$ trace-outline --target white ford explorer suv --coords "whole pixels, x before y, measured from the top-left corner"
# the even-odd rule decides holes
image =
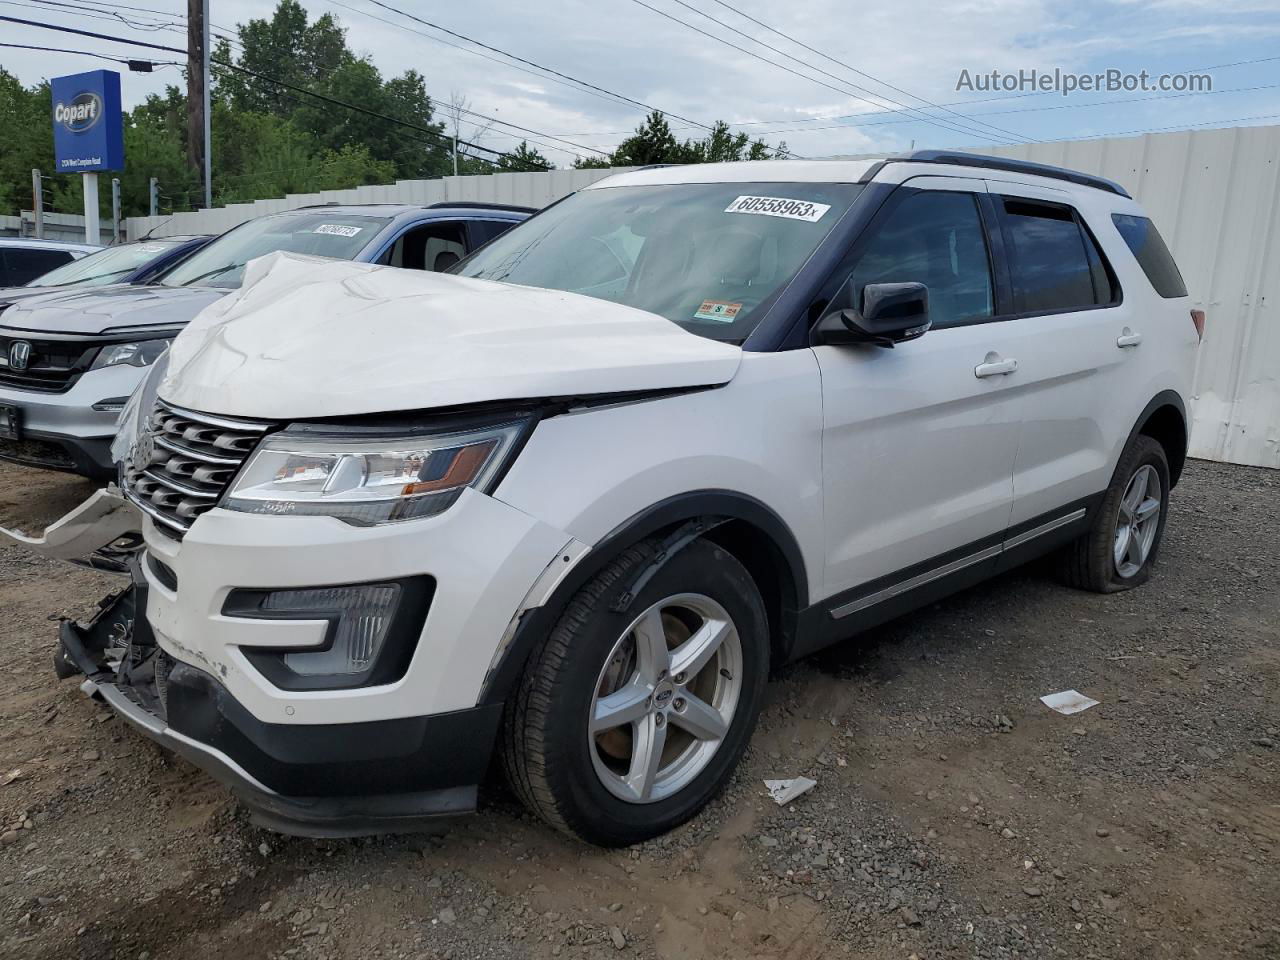
[[[262,824],[321,837],[414,828],[469,809],[495,751],[522,800],[550,824],[600,845],[631,844],[691,818],[726,781],[749,741],[771,668],[1053,550],[1069,585],[1106,593],[1139,585],[1149,576],[1185,453],[1192,366],[1203,324],[1155,227],[1120,186],[1092,176],[1016,161],[931,152],[878,161],[773,161],[640,170],[605,179],[548,208],[439,276],[276,254],[250,264],[242,290],[210,306],[178,338],[134,399],[121,435],[121,491],[103,491],[30,544],[64,557],[111,540],[117,562],[141,531],[129,586],[89,624],[64,623],[55,663],[135,725],[229,784]]]

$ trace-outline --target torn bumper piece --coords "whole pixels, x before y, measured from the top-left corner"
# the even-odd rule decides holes
[[[90,624],[63,622],[60,632],[61,654],[86,674],[81,689],[104,703],[143,734],[179,754],[229,787],[259,825],[282,833],[312,837],[339,837],[436,829],[444,819],[473,812],[501,715],[501,705],[430,716],[347,724],[267,724],[250,715],[210,673],[174,660],[156,645],[144,616],[134,617],[135,610],[144,610],[146,586],[136,585],[108,598]]]
[[[50,526],[38,537],[29,536],[21,531],[0,527],[0,542],[18,545],[51,559],[74,561],[91,555],[122,537],[141,530],[141,515],[123,496],[116,486],[111,485],[97,491],[82,503]]]

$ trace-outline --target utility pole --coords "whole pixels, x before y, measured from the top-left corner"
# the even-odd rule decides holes
[[[158,213],[158,178],[152,176],[149,181],[149,215],[154,218]]]
[[[212,208],[211,187],[210,84],[209,68],[210,60],[208,8],[208,0],[188,0],[188,85],[187,89],[188,109],[188,161],[191,167],[203,173],[205,208]]]
[[[111,183],[112,189],[112,200],[113,244],[117,244],[121,241],[120,223],[121,203],[120,180],[117,178],[113,178]]]
[[[33,203],[34,229],[36,238],[42,239],[44,235],[42,178],[39,168],[32,168]]]

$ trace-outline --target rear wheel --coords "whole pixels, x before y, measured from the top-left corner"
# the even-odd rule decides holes
[[[1167,516],[1170,475],[1164,448],[1150,436],[1138,435],[1126,447],[1089,532],[1064,549],[1062,560],[1062,570],[1065,581],[1073,586],[1098,592],[1114,592],[1131,588],[1146,582],[1157,556]]]
[[[733,556],[710,542],[695,541],[657,569],[623,613],[613,608],[655,558],[656,544],[648,541],[628,550],[575,596],[552,633],[532,657],[506,719],[504,759],[509,781],[527,806],[553,826],[594,843],[610,846],[632,844],[664,832],[693,816],[722,788],[743,753],[758,715],[768,668],[768,629],[763,603],[751,576]]]

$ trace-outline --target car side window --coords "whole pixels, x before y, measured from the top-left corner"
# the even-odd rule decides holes
[[[998,198],[997,203],[1001,206],[1008,257],[1014,309],[1015,313],[1040,313],[1067,312],[1115,302],[1117,292],[1112,274],[1096,244],[1081,223],[1074,209],[1067,205],[1006,196]]]
[[[1156,291],[1163,298],[1178,298],[1187,296],[1187,289],[1176,264],[1162,237],[1151,220],[1144,216],[1113,214],[1112,219],[1117,229]]]
[[[409,229],[394,241],[389,250],[379,259],[380,263],[397,267],[438,272],[448,269],[466,255],[465,235],[463,223],[446,221],[427,224]]]
[[[946,327],[991,317],[994,313],[992,276],[986,239],[975,196],[964,192],[921,191],[901,201],[877,227],[852,266],[848,287],[854,304],[860,307],[862,290],[867,284],[887,282],[922,282],[929,290],[929,314],[933,328]]]
[[[55,268],[73,260],[71,253],[64,250],[41,250],[18,248],[8,248],[0,251],[0,261],[3,265],[4,284],[8,286],[17,286],[24,285]]]

